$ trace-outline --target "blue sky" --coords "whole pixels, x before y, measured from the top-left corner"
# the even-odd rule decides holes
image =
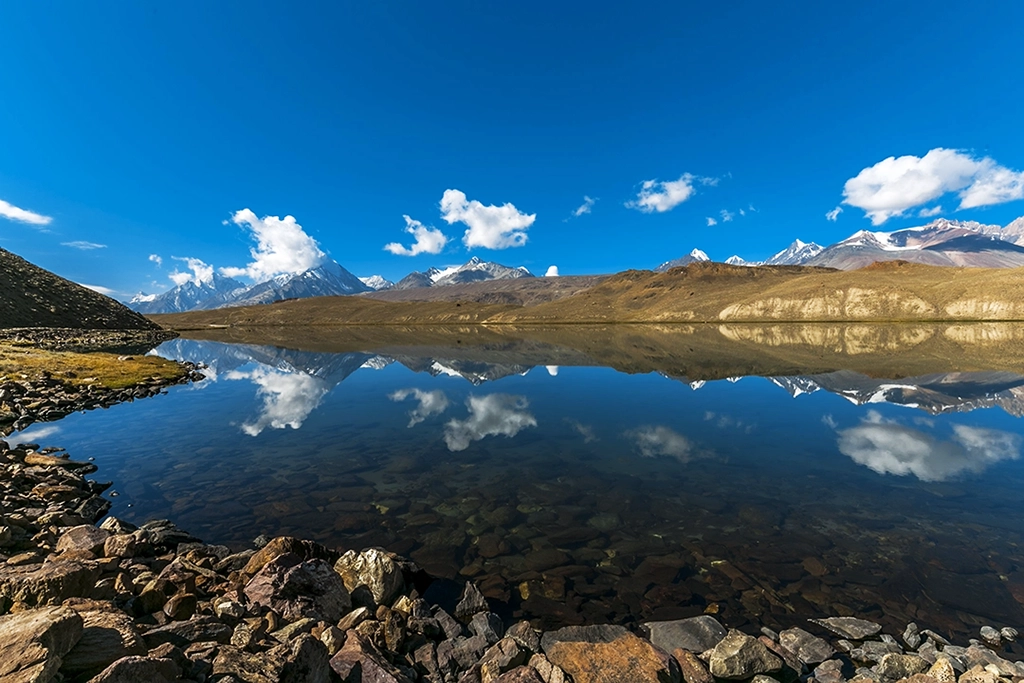
[[[253,279],[306,263],[288,251],[322,250],[359,276],[380,273],[392,279],[434,265],[461,263],[473,255],[542,273],[553,264],[565,275],[648,268],[700,246],[713,258],[767,256],[797,238],[829,244],[861,228],[889,229],[924,223],[920,212],[1002,224],[1024,214],[1022,3],[896,2],[892,3],[475,3],[252,3],[3,3],[0,15],[0,217],[0,245],[68,278],[125,294],[171,286],[168,276],[187,256]],[[844,209],[832,222],[825,215],[839,205]]]

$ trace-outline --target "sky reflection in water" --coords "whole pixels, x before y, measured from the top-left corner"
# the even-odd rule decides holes
[[[980,618],[1012,623],[1024,613],[1024,523],[1020,522],[1021,446],[1024,377],[1003,372],[879,381],[854,373],[694,382],[657,374],[627,375],[607,368],[530,366],[439,358],[391,358],[361,353],[333,354],[178,340],[160,347],[161,355],[209,363],[208,380],[165,396],[30,428],[15,439],[63,445],[77,458],[93,457],[118,491],[113,514],[133,519],[168,517],[210,541],[243,544],[259,533],[301,535],[344,546],[379,544],[410,555],[436,576],[471,577],[514,609],[552,625],[584,617],[622,622],[693,615],[715,608],[731,626],[750,619],[771,625],[796,623],[796,617],[851,612],[894,622],[913,619],[949,632],[965,631]]]

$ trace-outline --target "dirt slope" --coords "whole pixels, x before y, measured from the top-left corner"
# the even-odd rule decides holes
[[[577,294],[604,281],[609,276],[564,276],[560,277],[537,277],[500,280],[444,286],[394,289],[364,294],[359,296],[382,301],[443,301],[497,304],[534,305],[560,299]]]
[[[117,301],[72,282],[32,264],[13,253],[0,249],[0,328],[50,327],[57,328],[140,330],[159,329],[157,325]]]

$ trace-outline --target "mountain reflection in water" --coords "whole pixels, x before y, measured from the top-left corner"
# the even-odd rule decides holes
[[[952,634],[966,634],[981,623],[1024,624],[1024,524],[1019,493],[1024,477],[1020,458],[1024,377],[1009,366],[908,358],[907,372],[879,360],[889,378],[867,376],[870,359],[853,359],[851,371],[808,352],[806,361],[742,354],[720,345],[711,357],[688,345],[703,331],[666,331],[673,341],[618,329],[614,354],[587,337],[566,348],[551,341],[516,343],[488,331],[485,345],[460,334],[455,344],[355,343],[338,352],[178,339],[159,347],[160,355],[208,364],[207,380],[160,398],[68,418],[46,437],[80,458],[95,457],[103,476],[118,483],[113,514],[135,520],[166,516],[209,541],[245,545],[257,534],[304,536],[342,547],[377,545],[408,555],[434,576],[472,579],[509,609],[548,625],[593,621],[629,622],[715,612],[729,625],[790,626],[809,616],[856,614],[899,628],[909,620]],[[876,335],[879,339],[949,340],[943,333]]]

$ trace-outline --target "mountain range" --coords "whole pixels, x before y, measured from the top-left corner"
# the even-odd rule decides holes
[[[378,275],[358,278],[333,260],[298,274],[283,274],[269,280],[251,285],[214,273],[207,278],[193,278],[160,295],[138,294],[128,302],[129,307],[143,314],[171,313],[270,303],[289,299],[358,294],[367,292],[418,287],[437,287],[485,281],[514,279],[534,276],[524,267],[513,268],[474,257],[464,264],[443,269],[431,268],[424,272],[413,272],[396,284]]]
[[[830,267],[845,270],[858,269],[878,261],[902,260],[931,265],[999,268],[1024,266],[1024,216],[1003,227],[975,222],[939,219],[925,225],[889,232],[861,230],[843,240],[826,247],[797,239],[785,249],[762,261],[748,261],[735,254],[725,260],[727,264],[745,266],[778,265],[802,265]],[[656,268],[656,272],[663,272],[671,268],[709,260],[703,251],[695,249],[685,256],[662,264]]]

